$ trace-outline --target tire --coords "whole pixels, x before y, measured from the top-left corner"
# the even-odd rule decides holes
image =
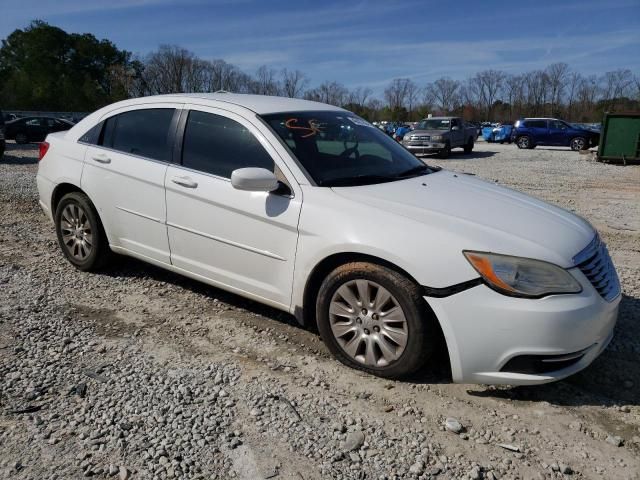
[[[464,149],[464,153],[466,154],[470,154],[473,150],[474,146],[474,142],[473,138],[470,138],[467,144],[465,145]]]
[[[448,158],[450,156],[451,152],[451,147],[449,143],[447,143],[444,149],[440,150],[439,154],[438,152],[438,157],[444,159]]]
[[[23,132],[18,132],[15,136],[15,142],[18,144],[24,144],[28,143],[28,139],[29,141],[27,134]]]
[[[589,143],[585,138],[581,137],[575,137],[570,140],[570,146],[571,150],[576,151],[589,149],[588,148]]]
[[[419,287],[402,275],[389,268],[365,262],[353,262],[338,267],[327,276],[321,285],[316,303],[316,310],[318,329],[323,340],[333,355],[345,365],[385,378],[401,378],[420,370],[436,349],[436,330],[433,318],[425,305]],[[366,297],[361,292],[375,299],[365,309]],[[380,295],[384,298],[387,293],[390,297],[375,304]],[[379,319],[389,314],[386,321]],[[344,300],[345,291],[350,300]],[[357,308],[363,308],[359,313]]]
[[[63,196],[56,208],[54,220],[58,242],[60,247],[68,261],[78,269],[82,271],[97,271],[106,265],[111,253],[106,235],[96,210],[89,198],[82,192],[73,192]]]
[[[526,135],[525,135],[518,137],[516,140],[516,144],[519,149],[530,149],[534,148],[533,143],[530,137]]]

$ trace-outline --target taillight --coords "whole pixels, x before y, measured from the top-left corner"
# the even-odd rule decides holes
[[[50,144],[47,142],[41,142],[39,145],[39,161],[41,161],[48,151]]]

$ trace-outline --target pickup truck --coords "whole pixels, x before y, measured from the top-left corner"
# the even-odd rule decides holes
[[[470,153],[473,149],[476,136],[476,129],[467,127],[461,117],[433,117],[422,120],[418,125],[415,130],[405,135],[402,142],[403,146],[413,153],[418,154],[438,153],[441,158],[448,158],[452,148],[462,147],[465,153]]]

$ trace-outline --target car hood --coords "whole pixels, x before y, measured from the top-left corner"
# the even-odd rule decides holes
[[[595,234],[593,227],[584,219],[567,211],[513,190],[480,180],[473,176],[441,170],[435,173],[400,181],[365,186],[333,188],[334,192],[348,199],[365,204],[376,210],[380,210],[424,224],[433,237],[442,237],[443,248],[449,247],[485,251],[545,260],[567,268],[574,266],[573,257],[590,242]],[[409,225],[406,234],[412,234]]]

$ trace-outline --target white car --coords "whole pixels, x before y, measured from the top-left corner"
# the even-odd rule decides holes
[[[113,104],[90,115],[68,131],[49,135],[42,146],[37,179],[41,206],[54,223],[62,252],[75,267],[87,271],[104,267],[111,251],[128,255],[289,312],[305,323],[315,323],[331,352],[345,364],[384,377],[401,377],[417,371],[430,359],[439,341],[446,342],[454,382],[493,384],[536,384],[561,379],[586,367],[602,352],[612,337],[620,299],[620,283],[605,246],[587,220],[521,193],[467,176],[428,166],[378,129],[349,111],[320,103],[274,97],[219,93],[146,97]]]

